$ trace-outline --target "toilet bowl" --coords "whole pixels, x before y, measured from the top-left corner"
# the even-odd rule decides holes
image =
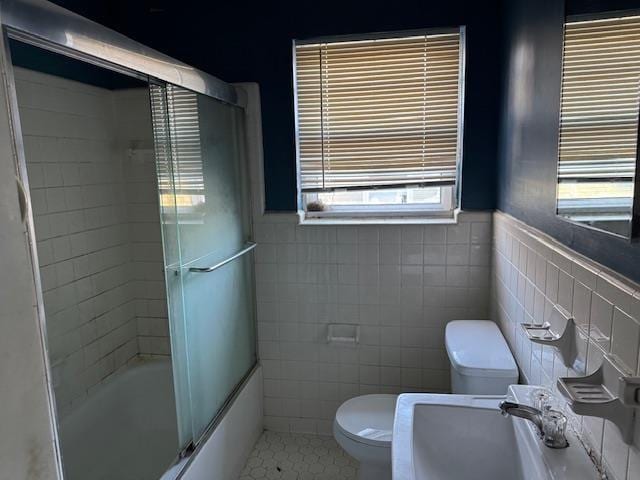
[[[495,322],[484,320],[449,321],[446,328],[445,343],[451,366],[452,394],[491,395],[505,395],[509,386],[518,382],[518,368],[506,342]],[[337,410],[333,427],[334,436],[339,445],[360,463],[358,478],[362,480],[391,480],[391,443],[397,395],[381,394],[373,394],[356,397],[346,401]]]
[[[358,476],[359,480],[391,480],[391,443],[395,410],[397,395],[381,394],[373,394],[356,397],[346,401],[337,410],[333,428],[334,436],[338,444],[350,455],[360,462]]]

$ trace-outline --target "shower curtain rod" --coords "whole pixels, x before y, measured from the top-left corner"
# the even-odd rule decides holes
[[[6,34],[12,38],[114,70],[140,77],[140,75],[173,84],[214,98],[226,103],[245,108],[244,103],[233,86],[207,73],[190,66],[137,42],[115,31],[44,0],[1,0],[0,5],[0,21]]]

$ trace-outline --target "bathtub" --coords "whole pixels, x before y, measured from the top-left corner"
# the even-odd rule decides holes
[[[170,361],[162,359],[137,360],[128,368],[109,382],[103,385],[82,404],[60,422],[59,431],[66,480],[157,480],[176,459],[178,448],[177,423]]]

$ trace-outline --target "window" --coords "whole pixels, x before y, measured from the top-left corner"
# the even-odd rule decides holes
[[[562,216],[611,230],[614,226],[602,227],[601,223],[626,222],[631,218],[637,151],[640,70],[640,16],[575,21],[568,21],[565,25],[558,170],[558,213]]]
[[[308,216],[352,216],[411,215],[452,211],[456,202],[456,182],[461,155],[462,100],[464,71],[463,28],[416,34],[369,36],[365,38],[340,38],[335,40],[294,42],[295,66],[296,127],[300,205]]]

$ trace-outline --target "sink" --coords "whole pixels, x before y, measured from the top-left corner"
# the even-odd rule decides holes
[[[532,424],[522,419],[510,416],[505,418],[499,413],[498,406],[505,396],[487,396],[424,394],[403,394],[398,397],[395,415],[392,448],[393,480],[492,480],[499,479],[522,480],[548,480],[598,479],[597,471],[577,438],[568,430],[567,435],[570,445],[564,449],[553,449],[546,447],[538,437]],[[508,400],[529,405],[530,392],[541,387],[514,385],[509,388]]]

